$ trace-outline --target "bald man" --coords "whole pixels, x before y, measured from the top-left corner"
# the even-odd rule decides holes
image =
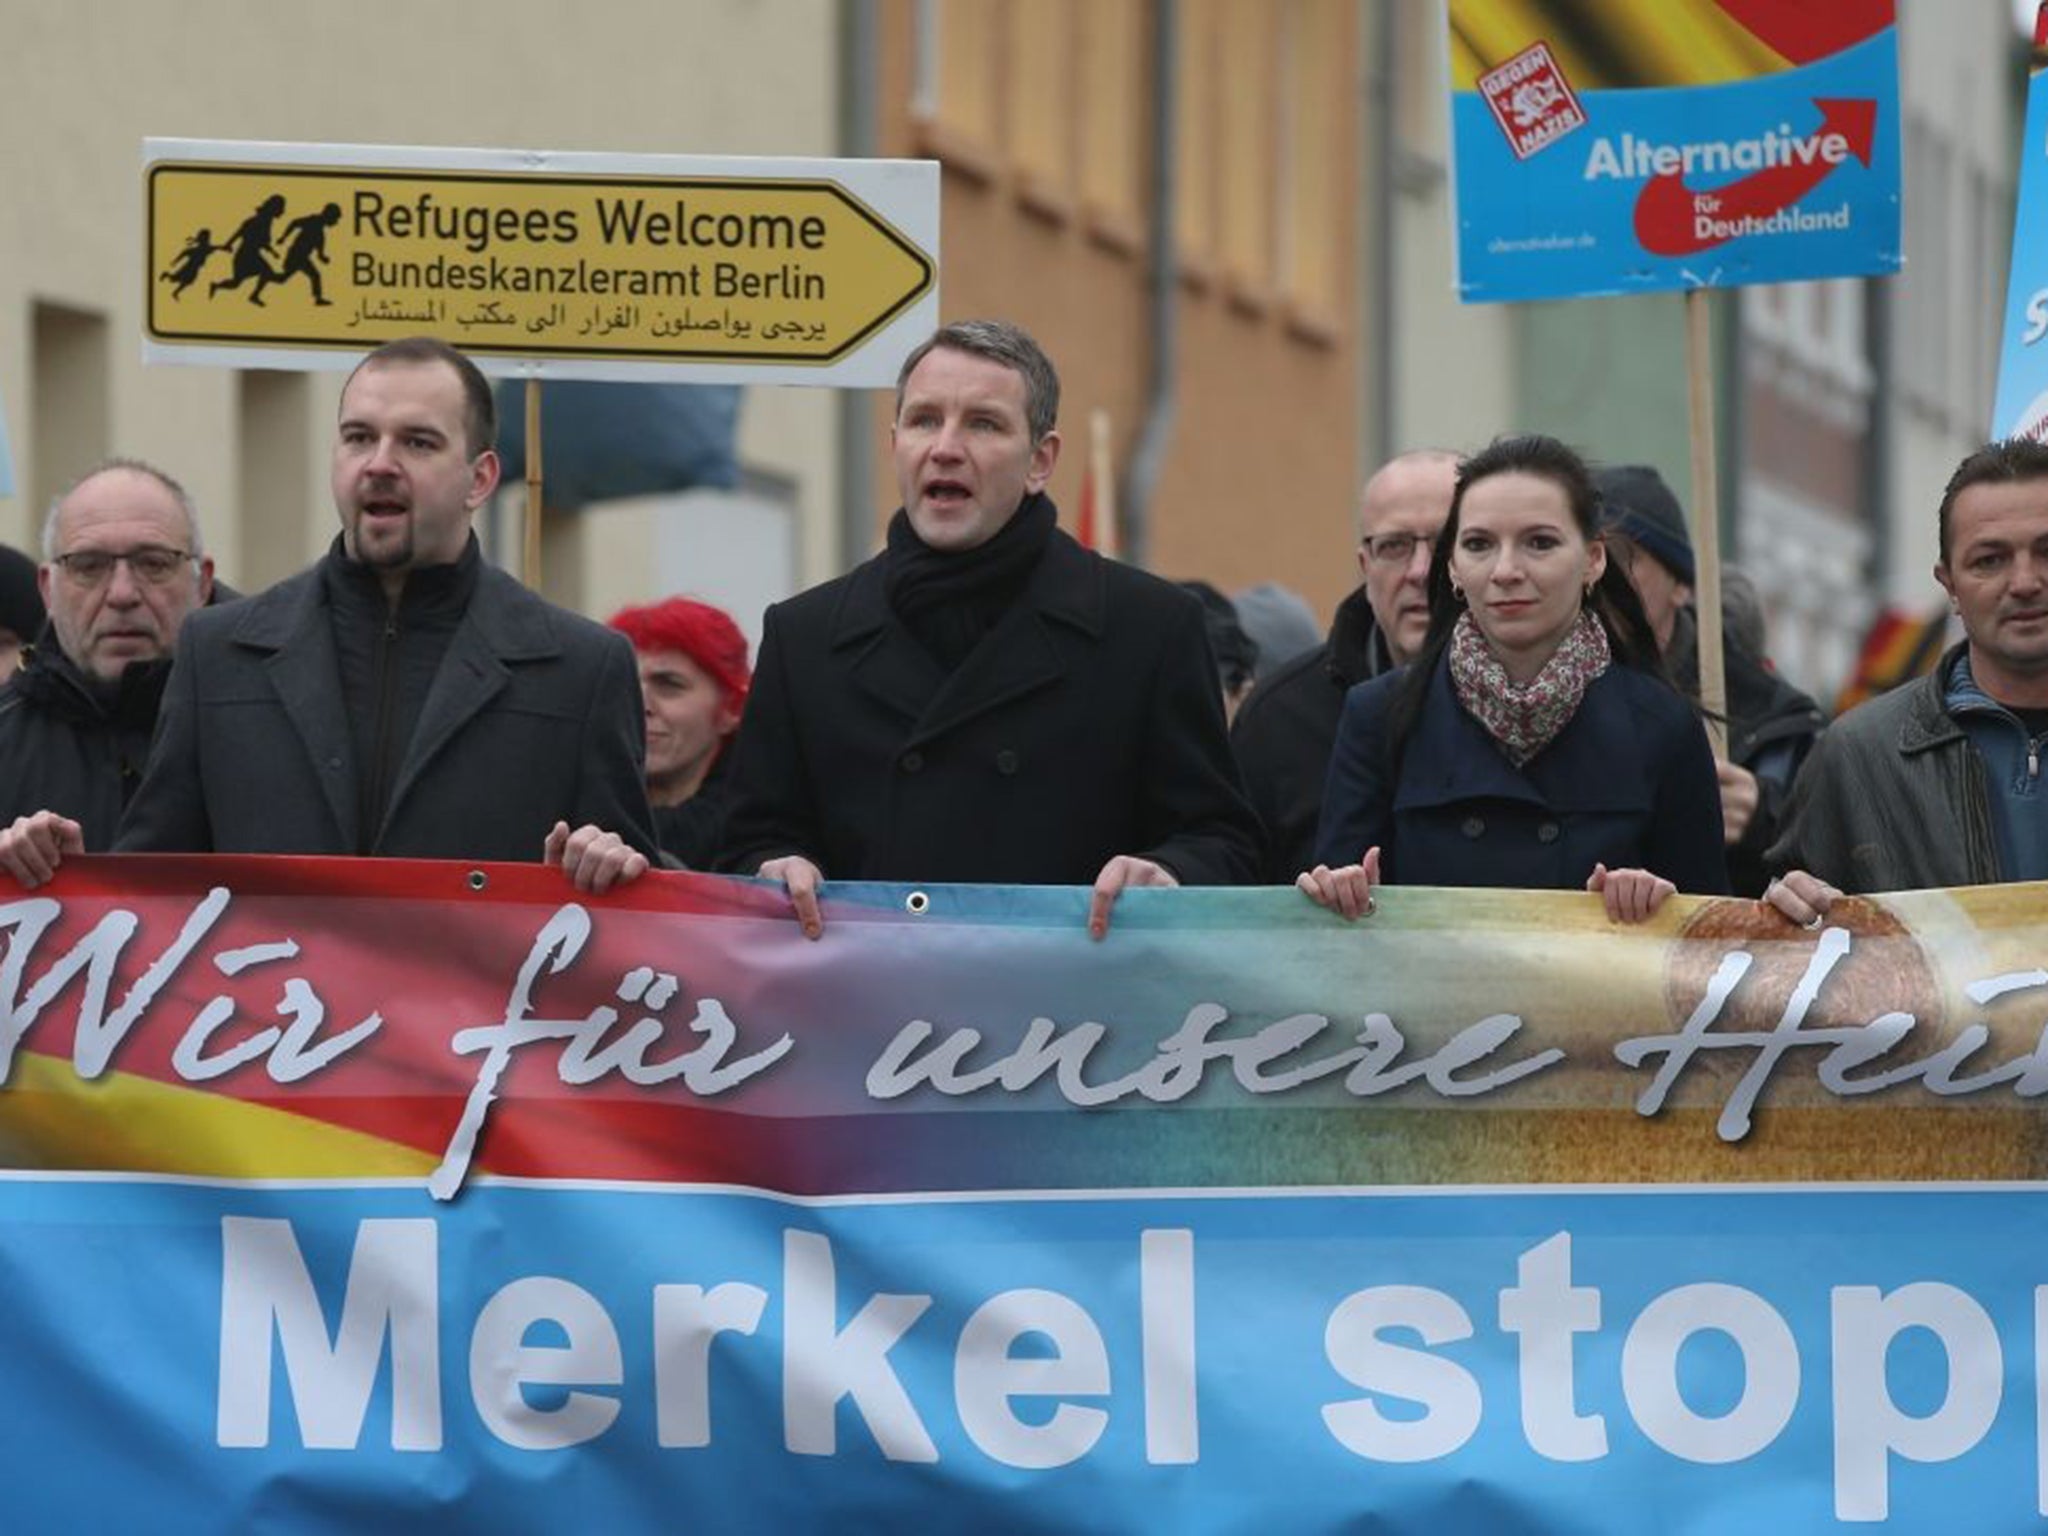
[[[1420,647],[1429,624],[1426,584],[1433,543],[1447,519],[1455,484],[1458,456],[1442,450],[1417,450],[1392,458],[1367,481],[1361,497],[1357,559],[1362,582],[1339,606],[1326,644],[1292,660],[1261,683],[1239,708],[1231,738],[1249,797],[1263,824],[1262,877],[1268,883],[1292,883],[1297,874],[1311,867],[1325,777],[1345,694],[1352,686],[1409,661]]]
[[[143,770],[176,636],[189,614],[210,601],[214,567],[202,547],[196,514],[184,487],[162,470],[135,459],[114,459],[89,471],[53,502],[46,518],[38,586],[48,619],[0,699],[0,826],[40,809],[54,810],[79,825],[88,852],[110,848],[119,820]]]

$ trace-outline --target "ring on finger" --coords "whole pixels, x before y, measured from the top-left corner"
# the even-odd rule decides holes
[[[1823,914],[1816,912],[1811,918],[1800,925],[1803,931],[1816,932],[1822,928],[1824,920]]]

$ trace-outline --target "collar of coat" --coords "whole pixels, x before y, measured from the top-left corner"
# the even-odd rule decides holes
[[[911,723],[905,746],[917,746],[980,715],[1051,684],[1081,664],[1080,654],[1105,634],[1109,566],[1057,528],[1022,594],[980,644],[950,674],[914,639],[888,604],[881,558],[868,561],[848,576],[830,623],[830,646],[845,656],[855,685]]]
[[[345,848],[358,844],[358,809],[354,787],[354,749],[340,695],[333,628],[319,565],[314,566],[236,605],[229,637],[233,645],[264,654],[262,665],[311,762],[342,770],[320,772],[317,779]],[[511,664],[558,657],[565,650],[556,615],[545,603],[503,572],[485,564],[430,687],[392,789],[385,818],[386,828],[439,750],[508,685]],[[383,838],[381,827],[369,841],[374,848]]]
[[[1944,653],[1932,671],[1904,686],[1913,690],[1905,701],[1898,728],[1898,749],[1903,754],[1912,754],[1932,749],[1961,738],[1966,732],[1950,711],[1946,696],[1956,663],[1967,651],[1967,641],[1960,641]]]
[[[504,662],[548,659],[562,653],[562,643],[550,606],[505,573],[485,563],[478,573],[476,590],[462,622],[486,648]],[[238,619],[230,636],[237,645],[274,652],[286,649],[315,623],[325,624],[327,608],[317,565],[237,603]]]
[[[80,725],[125,727],[146,732],[153,728],[171,663],[169,655],[129,662],[116,684],[107,685],[90,678],[64,650],[49,620],[42,631],[23,653],[21,666],[3,697]]]
[[[1104,630],[1105,574],[1103,558],[1081,546],[1062,530],[1054,529],[1045,553],[1014,606],[1098,638]],[[858,646],[897,621],[887,599],[882,556],[859,566],[851,575],[832,624],[832,643],[835,649]]]
[[[1628,669],[1615,664],[1592,681],[1571,719],[1546,748],[1520,767],[1513,765],[1486,730],[1457,699],[1446,658],[1439,659],[1404,756],[1395,795],[1396,810],[1408,811],[1488,800],[1518,801],[1560,813],[1640,810],[1652,803],[1643,724],[1628,698],[1632,679]]]

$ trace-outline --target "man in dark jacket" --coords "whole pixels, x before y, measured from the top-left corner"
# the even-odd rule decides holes
[[[209,600],[213,587],[212,561],[203,551],[194,507],[182,486],[166,473],[141,461],[117,458],[88,471],[52,504],[44,529],[46,562],[36,574],[48,619],[0,701],[0,826],[47,807],[78,824],[83,848],[97,853],[111,847],[123,809],[139,781],[158,713],[172,645],[187,616]]]
[[[545,861],[560,866],[579,889],[602,890],[642,873],[654,849],[642,775],[642,737],[632,651],[623,637],[551,606],[481,560],[469,521],[498,481],[492,392],[472,362],[442,342],[419,337],[382,346],[359,365],[344,388],[331,471],[342,534],[315,567],[239,604],[191,616],[180,635],[148,767],[120,828],[116,851],[258,852]],[[34,886],[84,843],[76,823],[45,810],[0,834],[0,865]]]
[[[1240,882],[1253,876],[1257,826],[1239,791],[1199,605],[1167,583],[1088,552],[1060,531],[1044,488],[1057,460],[1058,376],[1034,341],[1014,326],[978,320],[945,326],[909,356],[900,375],[892,447],[903,504],[890,524],[886,552],[843,577],[770,608],[736,751],[724,866],[782,880],[809,936],[823,932],[816,895],[822,878],[1094,885],[1090,932],[1105,932],[1111,903],[1125,886]]]
[[[1730,888],[1737,895],[1760,896],[1768,883],[1763,856],[1777,835],[1795,777],[1826,724],[1815,702],[1781,678],[1762,657],[1741,644],[1730,629],[1723,646],[1728,758],[1718,764]],[[1619,465],[1600,470],[1595,477],[1603,500],[1603,525],[1610,558],[1620,561],[1642,601],[1673,680],[1691,699],[1699,697],[1697,624],[1692,605],[1695,561],[1683,510],[1657,469],[1642,465]]]
[[[6,682],[19,666],[23,650],[40,634],[47,619],[39,588],[39,568],[36,562],[12,546],[0,545],[0,683]]]
[[[1265,829],[1261,874],[1267,883],[1291,883],[1299,872],[1312,868],[1324,786],[1345,695],[1351,687],[1412,658],[1427,631],[1426,579],[1435,539],[1447,519],[1456,477],[1457,456],[1441,450],[1421,450],[1394,457],[1367,481],[1361,499],[1357,559],[1363,582],[1338,608],[1326,644],[1293,659],[1259,684],[1239,710],[1231,738],[1250,799]]]
[[[1816,928],[1837,895],[2048,879],[2048,803],[2040,769],[2048,738],[2048,446],[2019,439],[1988,445],[1963,460],[1948,482],[1938,514],[1940,558],[1934,570],[1966,634],[1930,674],[1850,710],[1822,738],[1795,786],[1782,837],[1769,853],[1771,867],[1785,871],[1766,895],[1790,920]]]

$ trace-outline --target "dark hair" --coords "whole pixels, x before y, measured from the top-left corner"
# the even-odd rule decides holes
[[[1458,536],[1464,499],[1474,484],[1501,474],[1521,473],[1549,481],[1563,491],[1575,525],[1589,543],[1600,537],[1600,499],[1587,463],[1572,449],[1555,438],[1538,434],[1500,437],[1461,462],[1449,514],[1433,546],[1427,585],[1430,619],[1425,639],[1397,691],[1389,715],[1390,744],[1396,765],[1419,720],[1432,677],[1447,648],[1463,605],[1453,592],[1449,567]],[[1621,561],[1608,560],[1587,604],[1602,626],[1615,660],[1669,683],[1651,624]]]
[[[1243,627],[1234,603],[1211,583],[1201,580],[1185,580],[1174,583],[1192,596],[1202,605],[1206,636],[1225,693],[1235,693],[1254,679],[1260,649]]]
[[[1974,485],[1994,482],[2015,483],[2048,478],[2048,445],[2027,437],[2016,437],[1982,446],[1963,459],[1947,482],[1938,510],[1939,559],[1945,566],[1949,557],[1951,510],[1962,492]]]
[[[496,408],[491,385],[473,361],[459,350],[436,337],[418,335],[387,342],[366,355],[349,374],[349,383],[365,369],[390,365],[446,365],[456,373],[464,394],[464,428],[468,459],[495,448],[497,429]]]
[[[953,322],[942,326],[908,355],[900,368],[895,393],[895,411],[900,416],[906,383],[917,365],[933,350],[944,348],[986,358],[1017,372],[1024,381],[1027,428],[1034,445],[1057,425],[1060,385],[1056,370],[1036,341],[1021,328],[1007,322],[983,319]]]

